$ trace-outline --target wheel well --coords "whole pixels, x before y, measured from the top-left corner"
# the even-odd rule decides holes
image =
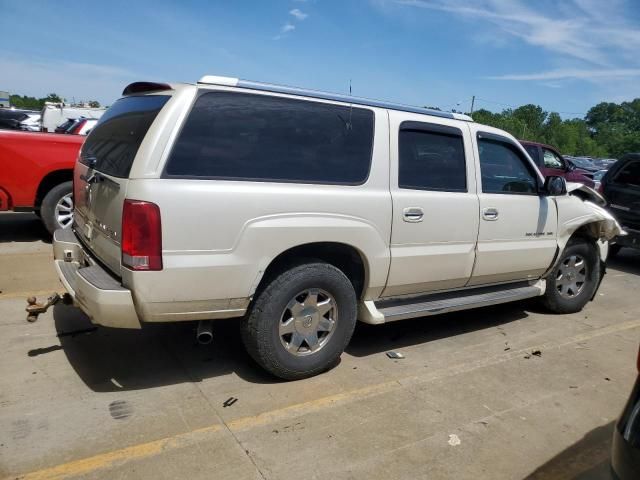
[[[44,198],[49,191],[56,186],[67,181],[72,181],[73,177],[73,170],[58,170],[49,173],[42,179],[38,187],[34,204],[34,209],[39,209]]]
[[[362,254],[355,248],[346,244],[330,242],[317,242],[294,247],[281,253],[270,263],[265,272],[256,291],[257,292],[267,284],[273,277],[286,270],[307,260],[321,260],[334,266],[343,272],[349,279],[353,285],[357,297],[360,298],[363,293],[366,280],[366,270]]]
[[[599,238],[599,229],[598,222],[592,222],[581,226],[577,230],[573,232],[569,239],[568,243],[573,240],[580,239],[587,241],[592,241],[594,244]]]

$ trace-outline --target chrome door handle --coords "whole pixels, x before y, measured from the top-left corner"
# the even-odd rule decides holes
[[[422,208],[418,207],[408,207],[403,210],[403,218],[405,222],[415,223],[423,221],[424,212]]]
[[[499,211],[495,208],[489,207],[491,208],[484,208],[482,214],[484,220],[490,221],[494,221],[498,219],[499,215]]]

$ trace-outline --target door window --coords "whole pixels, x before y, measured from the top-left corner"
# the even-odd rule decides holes
[[[454,192],[467,192],[465,154],[461,132],[456,129],[438,128],[442,131],[432,131],[420,128],[417,122],[403,122],[399,134],[399,174],[398,183],[400,188],[422,190]]]
[[[528,161],[515,146],[510,143],[480,137],[478,141],[483,193],[514,194],[520,194],[537,195],[537,181],[535,176],[532,172]]]
[[[547,149],[543,149],[544,155],[544,166],[547,168],[558,169],[565,170],[564,163],[560,157],[552,151]]]

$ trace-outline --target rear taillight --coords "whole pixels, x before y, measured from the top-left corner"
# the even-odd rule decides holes
[[[122,221],[122,240],[121,244],[122,256],[122,265],[136,271],[155,271],[162,270],[162,250],[161,219],[159,207],[155,203],[135,200],[125,200],[123,208]]]

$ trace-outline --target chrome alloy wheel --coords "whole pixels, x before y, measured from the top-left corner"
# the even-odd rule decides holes
[[[579,255],[571,255],[563,261],[559,267],[555,284],[561,296],[565,298],[574,298],[582,291],[586,283],[587,269],[587,265],[585,259]]]
[[[336,302],[332,295],[321,289],[312,288],[302,291],[289,301],[281,317],[279,325],[279,335],[282,344],[289,353],[296,356],[306,356],[317,352],[325,346],[335,331],[336,327],[338,311]]]
[[[66,228],[70,227],[73,221],[73,212],[74,206],[72,193],[69,193],[61,198],[57,203],[55,207],[55,217],[56,221],[60,228]]]

